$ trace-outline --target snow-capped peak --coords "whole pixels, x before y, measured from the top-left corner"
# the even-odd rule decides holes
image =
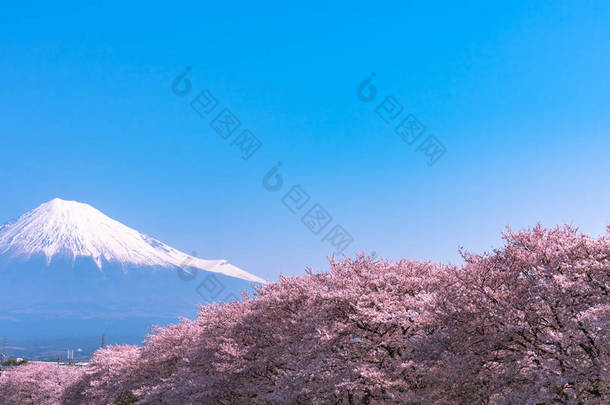
[[[55,255],[92,258],[101,270],[104,260],[108,262],[117,262],[125,265],[144,266],[180,267],[188,262],[188,266],[260,283],[266,283],[263,279],[244,271],[223,260],[204,260],[192,257],[161,242],[126,226],[112,219],[88,204],[56,198],[24,214],[15,221],[0,227],[0,255],[28,258],[33,255],[41,254],[46,256],[48,263]]]

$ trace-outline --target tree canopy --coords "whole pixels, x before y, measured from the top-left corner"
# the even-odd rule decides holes
[[[480,254],[463,252],[464,264],[453,266],[405,260],[394,262],[364,255],[330,262],[330,272],[293,277],[282,277],[239,302],[203,306],[197,318],[154,330],[142,346],[111,346],[97,351],[88,368],[72,373],[58,373],[50,368],[45,376],[41,368],[27,365],[11,370],[0,381],[0,395],[7,404],[20,403],[9,399],[37,389],[26,383],[33,376],[49,383],[56,402],[40,402],[52,404],[276,404],[299,403],[348,404],[470,403],[481,404],[602,403],[610,397],[610,236],[594,238],[569,227],[548,229],[540,226],[519,232],[506,231],[502,248]]]

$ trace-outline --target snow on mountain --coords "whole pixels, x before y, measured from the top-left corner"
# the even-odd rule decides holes
[[[157,266],[169,268],[182,267],[187,263],[189,268],[196,268],[254,282],[265,283],[265,280],[238,268],[224,260],[204,260],[190,256],[148,236],[126,226],[114,220],[87,204],[55,198],[26,213],[13,222],[8,223],[0,227],[0,255],[28,260],[33,255],[45,255],[48,264],[56,256],[71,257],[73,261],[80,257],[91,258],[101,271],[104,261],[130,266]]]

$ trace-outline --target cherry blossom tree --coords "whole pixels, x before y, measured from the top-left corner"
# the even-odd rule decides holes
[[[141,349],[135,346],[127,345],[114,345],[99,349],[94,355],[85,371],[81,374],[80,379],[65,390],[61,399],[63,404],[118,404],[122,405],[132,403],[137,399],[125,386],[129,384],[132,373],[136,366],[139,355]]]
[[[233,303],[203,306],[196,320],[183,319],[177,324],[155,329],[141,347],[115,346],[97,351],[88,369],[62,393],[62,404],[279,404],[302,403],[355,404],[448,404],[459,403],[486,404],[604,403],[610,395],[610,236],[593,238],[569,227],[547,229],[540,226],[520,232],[506,231],[502,248],[480,254],[463,253],[464,264],[453,266],[403,260],[396,263],[365,255],[331,262],[329,273],[280,278],[278,282],[259,287],[256,293]]]
[[[57,405],[61,404],[60,397],[66,388],[77,381],[83,371],[77,367],[67,366],[61,366],[51,363],[31,363],[29,364],[20,366],[9,369],[0,379],[0,403],[4,405]]]
[[[514,233],[510,229],[504,236],[505,246],[489,254],[477,255],[463,254],[467,265],[455,274],[455,281],[447,285],[436,304],[436,323],[441,328],[425,342],[426,349],[419,351],[417,360],[437,370],[435,378],[441,382],[443,397],[465,399],[469,402],[528,403],[599,403],[609,398],[610,330],[610,237],[595,239],[579,233],[571,227],[548,229],[538,226],[532,230]]]

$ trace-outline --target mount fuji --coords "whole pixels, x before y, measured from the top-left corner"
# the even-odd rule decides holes
[[[71,346],[83,347],[83,355],[95,349],[102,334],[106,335],[109,343],[139,343],[152,326],[178,321],[178,317],[194,317],[200,304],[238,299],[242,291],[251,291],[253,287],[266,281],[223,260],[205,260],[191,256],[116,221],[89,205],[73,201],[66,201],[56,198],[24,214],[17,219],[0,227],[0,336],[5,336],[22,347],[31,346],[24,354],[40,358],[53,357]],[[35,349],[28,342],[50,342],[45,349]]]

